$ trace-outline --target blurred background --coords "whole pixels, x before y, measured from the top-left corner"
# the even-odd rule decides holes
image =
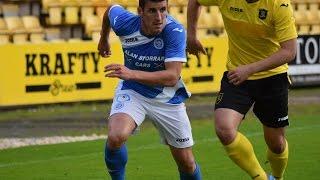
[[[1,37],[0,44],[12,43],[16,44],[25,43],[37,43],[45,41],[67,41],[98,40],[101,27],[101,21],[107,5],[112,1],[110,0],[1,0],[0,5],[0,27]],[[292,5],[299,35],[319,35],[320,31],[320,23],[319,0],[291,0]],[[218,7],[213,6],[203,8],[199,22],[199,36],[222,36],[226,35],[223,26],[222,18],[220,13]],[[177,19],[181,23],[186,26],[187,0],[173,0],[169,2],[169,13]],[[138,0],[115,0],[111,3],[120,4],[133,13],[137,13]]]

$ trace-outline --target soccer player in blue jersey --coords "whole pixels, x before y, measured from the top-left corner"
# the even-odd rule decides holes
[[[128,138],[137,127],[141,125],[147,115],[152,119],[153,123],[158,130],[164,143],[168,145],[171,151],[173,157],[177,164],[180,174],[180,179],[197,180],[201,179],[201,175],[199,167],[196,163],[192,151],[193,140],[190,124],[183,101],[191,96],[186,89],[180,75],[183,63],[186,62],[186,35],[184,27],[167,14],[168,0],[139,0],[138,15],[135,15],[127,11],[122,7],[118,5],[109,5],[104,16],[100,41],[98,47],[99,53],[104,57],[111,55],[109,40],[109,33],[112,28],[121,41],[124,54],[124,65],[118,64],[110,64],[105,67],[106,77],[120,79],[113,101],[108,124],[108,137],[105,149],[105,160],[109,173],[113,180],[123,180],[125,177],[125,167],[128,159],[127,155],[126,142]]]

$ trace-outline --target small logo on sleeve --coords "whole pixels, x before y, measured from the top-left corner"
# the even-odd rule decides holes
[[[118,16],[117,15],[114,19],[114,26],[116,24]]]
[[[182,33],[183,31],[183,29],[181,28],[176,28],[171,31],[176,31]]]

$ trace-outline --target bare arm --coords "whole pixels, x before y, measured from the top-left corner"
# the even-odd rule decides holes
[[[98,47],[99,54],[103,57],[109,57],[111,54],[110,46],[109,41],[109,37],[111,29],[109,18],[108,13],[109,15],[109,11],[112,6],[113,5],[109,5],[106,10],[103,17],[102,26],[100,34],[100,38],[99,42]]]
[[[261,61],[256,62],[251,64],[251,66],[253,74],[259,72],[269,70],[275,68],[284,64],[288,63],[293,60],[296,54],[296,44],[297,40],[296,39],[293,39],[283,42],[280,43],[281,47],[281,49],[269,57]]]
[[[260,61],[253,63],[247,65],[241,66],[233,70],[229,71],[228,76],[230,84],[231,83],[238,85],[244,81],[251,75],[255,73],[272,69],[280,66],[289,62],[293,60],[296,54],[296,39],[297,38],[286,41],[280,43],[281,48],[275,53],[268,57]]]
[[[125,80],[131,80],[150,85],[174,86],[178,81],[179,80],[182,67],[182,63],[180,62],[169,62],[165,63],[165,70],[152,72],[148,72],[136,70],[131,70],[124,66],[119,64],[112,64],[108,65],[105,67],[106,77],[117,78],[119,78]]]
[[[192,38],[196,39],[197,38],[196,34],[197,30],[197,25],[201,10],[201,6],[200,5],[197,1],[198,0],[190,0],[188,1],[187,14],[187,35],[188,39],[192,39]]]
[[[197,55],[198,54],[201,52],[201,53],[206,54],[206,53],[202,45],[199,41],[197,37],[197,25],[199,17],[201,11],[201,7],[197,0],[189,0],[188,4],[187,15],[187,51],[191,54]]]

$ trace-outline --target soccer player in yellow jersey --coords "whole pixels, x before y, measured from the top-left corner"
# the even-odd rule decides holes
[[[222,15],[229,42],[229,47],[227,63],[227,69],[221,81],[221,88],[215,106],[215,130],[229,157],[255,180],[276,179],[283,179],[284,172],[286,168],[288,159],[288,144],[285,137],[285,127],[289,125],[288,118],[288,89],[289,83],[287,75],[287,71],[288,67],[287,63],[294,59],[296,52],[296,41],[297,35],[293,15],[293,11],[289,0],[189,0],[188,9],[187,48],[190,54],[206,53],[204,49],[198,40],[196,34],[196,29],[201,7],[201,5],[208,6],[214,5],[218,6]],[[267,156],[271,166],[272,174],[268,177],[256,158],[252,145],[246,137],[237,130],[239,126],[248,111],[253,104],[253,111],[263,125],[264,135],[265,141],[268,147]]]

